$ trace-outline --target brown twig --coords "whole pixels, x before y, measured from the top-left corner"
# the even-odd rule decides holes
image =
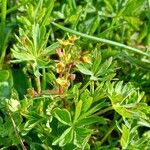
[[[27,148],[26,148],[20,135],[19,136],[19,132],[15,122],[9,110],[8,113],[8,114],[10,118],[13,125],[13,127],[15,131],[17,137],[21,145],[22,149],[23,150],[27,150]]]

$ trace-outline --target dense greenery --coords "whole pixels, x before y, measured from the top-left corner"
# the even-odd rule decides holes
[[[150,0],[47,0],[0,0],[1,13],[0,36],[0,149],[5,150],[26,149],[37,150],[120,150],[150,150],[150,95],[150,53],[149,49],[150,43]]]

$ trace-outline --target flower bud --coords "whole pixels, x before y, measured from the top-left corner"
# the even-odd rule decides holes
[[[76,76],[75,74],[70,74],[68,78],[68,80],[73,80],[71,81],[75,80]]]
[[[88,56],[82,56],[81,58],[80,56],[80,61],[88,63],[92,63],[91,62]]]
[[[63,62],[59,62],[56,66],[57,73],[62,73],[63,72],[65,68],[65,64]]]
[[[57,48],[56,51],[56,52],[60,58],[61,56],[62,58],[63,54],[62,49],[61,48]]]

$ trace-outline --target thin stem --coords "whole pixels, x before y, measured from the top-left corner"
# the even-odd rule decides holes
[[[81,94],[85,89],[86,89],[90,82],[90,79],[82,88],[80,91]]]
[[[150,9],[150,0],[147,0],[149,9]]]
[[[29,0],[26,1],[18,5],[8,9],[6,12],[6,14],[9,14],[17,10],[19,9],[17,8],[21,8],[20,7],[27,4],[28,2],[29,4]],[[0,13],[0,15],[1,17],[2,13]]]
[[[53,25],[63,30],[79,36],[87,38],[93,40],[100,42],[102,42],[112,45],[124,48],[130,50],[130,51],[138,53],[144,56],[150,57],[150,55],[136,48],[131,47],[121,43],[114,41],[113,41],[106,39],[96,37],[89,35],[76,31],[73,30],[65,27],[54,22],[52,22]]]
[[[2,4],[1,8],[2,12],[1,19],[1,32],[3,36],[4,34],[5,29],[6,19],[7,5],[7,0],[2,0]],[[3,39],[2,36],[1,38]]]
[[[106,140],[111,133],[115,128],[116,127],[116,123],[114,122],[113,124],[105,135],[100,142],[101,144],[102,145]],[[119,124],[122,120],[122,117],[118,122]]]
[[[42,91],[46,89],[46,72],[44,67],[42,70]]]
[[[7,3],[7,0],[2,0],[2,4],[1,9],[2,13],[1,18],[1,24],[0,39],[0,44],[1,42],[0,49],[0,57],[3,57],[1,56],[4,52],[2,51],[6,50],[4,48],[4,40],[5,38],[4,37],[5,33],[6,19]]]
[[[90,86],[91,93],[93,96],[94,92],[94,81],[92,79]]]
[[[26,1],[18,5],[8,9],[6,12],[6,14],[9,14],[17,10],[19,9],[17,8],[21,8],[20,7],[27,4],[28,2],[29,4],[29,0]],[[2,16],[2,13],[0,13],[0,16]]]
[[[110,106],[94,114],[96,115],[100,115],[104,114],[109,111],[114,109],[112,108],[114,107]]]
[[[17,137],[22,147],[22,150],[27,150],[27,148],[26,148],[20,135],[19,136],[19,132],[15,122],[9,110],[8,113],[8,114],[10,118],[13,125],[13,127],[15,131]]]
[[[40,76],[38,76],[37,78],[36,76],[36,80],[37,90],[38,94],[41,94],[41,85]]]

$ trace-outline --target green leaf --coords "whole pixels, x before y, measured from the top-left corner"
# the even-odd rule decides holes
[[[77,64],[76,66],[80,72],[86,75],[91,75],[92,77],[93,74],[84,64],[80,63],[81,64]]]
[[[44,148],[43,148],[41,143],[31,143],[30,145],[30,149],[33,150],[44,150]],[[49,148],[49,150],[50,150],[50,149]]]
[[[66,109],[64,109],[56,108],[53,113],[54,113],[54,117],[55,117],[62,123],[66,125],[69,125],[69,127],[72,123],[71,119],[71,115],[69,111]]]
[[[56,49],[57,48],[61,45],[59,44],[61,43],[57,42],[55,43],[54,43],[46,48],[43,53],[46,54],[54,54]]]
[[[7,100],[7,102],[9,110],[11,110],[13,112],[18,111],[20,107],[20,102],[18,100],[14,99],[10,98],[12,99]]]
[[[107,122],[105,118],[104,117],[94,116],[95,115],[84,118],[80,120],[76,123],[76,126],[81,127],[87,126],[95,123],[102,124],[102,125],[107,124]]]
[[[93,53],[92,63],[93,62],[92,68],[92,72],[95,74],[97,72],[98,72],[101,62],[102,57],[101,59],[101,52],[97,49],[99,48],[96,48]]]
[[[109,68],[112,63],[112,57],[111,57],[107,60],[101,65],[99,70],[96,74],[96,76],[102,76],[106,74]]]
[[[27,116],[27,121],[25,123],[24,128],[24,132],[23,130],[22,134],[25,135],[31,130],[35,127],[39,125],[39,123],[40,123],[45,120],[45,118],[35,113],[32,113]]]
[[[40,33],[39,24],[34,24],[32,27],[32,35],[35,49],[36,52],[37,48],[37,47],[39,39]]]
[[[83,100],[82,112],[87,112],[91,106],[93,102],[93,97],[88,97],[90,98],[85,98],[87,99]]]
[[[77,104],[76,107],[75,115],[74,120],[75,121],[79,118],[81,111],[82,107],[82,103],[83,103],[81,99]]]
[[[108,103],[104,101],[102,102],[101,102],[97,104],[95,105],[97,106],[93,106],[90,110],[89,108],[89,112],[88,110],[87,112],[82,114],[81,117],[85,117],[89,116],[94,113],[107,106],[108,106]]]
[[[50,22],[47,22],[49,19],[51,13],[54,7],[54,2],[56,1],[52,0],[50,0],[48,1],[47,12],[43,19],[42,24],[44,26],[48,24]]]
[[[6,97],[4,98],[9,98],[9,97],[11,93],[11,88],[8,82],[4,81],[6,82],[0,82],[0,98],[4,97],[2,98]]]
[[[2,82],[8,80],[9,76],[9,71],[5,70],[0,70],[0,82]]]
[[[92,133],[92,130],[84,128],[80,128],[76,127],[74,131],[74,144],[78,147],[84,149],[84,148],[86,145]]]
[[[70,127],[64,131],[61,136],[52,143],[52,145],[58,145],[62,147],[63,146],[71,142],[73,138],[73,131],[72,127]]]
[[[89,29],[89,30],[88,34],[92,35],[97,29],[99,27],[100,19],[99,15],[97,15],[94,19]]]
[[[129,130],[125,125],[122,125],[122,134],[120,142],[123,149],[127,149],[129,142],[130,131]]]

